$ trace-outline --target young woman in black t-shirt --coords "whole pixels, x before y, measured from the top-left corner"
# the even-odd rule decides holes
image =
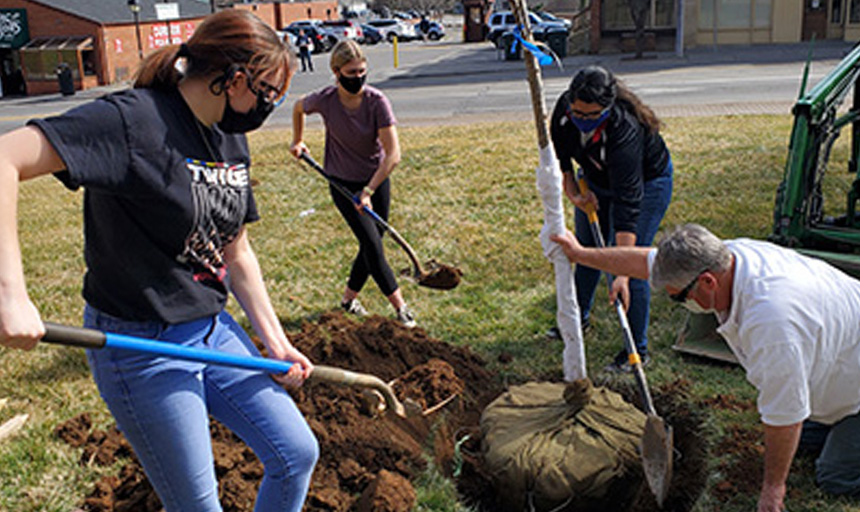
[[[158,49],[142,62],[133,89],[110,95],[55,117],[31,121],[28,126],[0,137],[0,345],[31,350],[45,332],[42,321],[26,290],[16,227],[18,182],[53,173],[70,189],[84,188],[85,261],[87,265],[83,293],[86,302],[84,325],[95,329],[245,355],[260,355],[248,336],[224,310],[228,291],[233,293],[272,357],[296,363],[289,372],[274,379],[260,373],[106,349],[88,351],[88,359],[99,391],[137,455],[167,511],[220,512],[209,430],[210,414],[232,429],[254,450],[265,466],[256,511],[300,511],[318,455],[318,443],[291,398],[279,384],[298,386],[312,373],[313,364],[289,342],[271,303],[244,225],[258,218],[249,176],[250,161],[245,132],[258,128],[287,91],[293,70],[289,51],[272,29],[246,10],[224,10],[203,20],[186,44]]]

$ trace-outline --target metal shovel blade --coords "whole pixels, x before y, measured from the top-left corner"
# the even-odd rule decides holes
[[[667,495],[671,481],[673,457],[673,439],[672,428],[666,425],[662,418],[653,414],[647,416],[645,427],[640,447],[643,466],[647,482],[656,499],[658,506],[662,507]]]

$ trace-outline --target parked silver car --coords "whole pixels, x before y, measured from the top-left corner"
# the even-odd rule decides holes
[[[517,24],[514,14],[510,11],[497,11],[492,14],[487,25],[488,29],[487,39],[498,47],[500,43],[500,36],[506,32],[513,29]],[[529,11],[528,15],[529,19],[529,24],[533,33],[537,36],[547,31],[564,30],[569,32],[570,29],[563,22],[555,22],[545,21],[539,17],[536,13]]]
[[[407,41],[419,38],[413,26],[396,19],[390,18],[388,19],[381,19],[369,20],[366,23],[380,31],[386,41],[392,42],[395,36],[401,41]]]

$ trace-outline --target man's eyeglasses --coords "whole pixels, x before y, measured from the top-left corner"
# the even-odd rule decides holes
[[[679,303],[683,303],[686,301],[689,294],[695,286],[701,276],[708,271],[707,269],[700,272],[691,282],[678,292],[674,294],[669,294],[669,298],[673,301]]]

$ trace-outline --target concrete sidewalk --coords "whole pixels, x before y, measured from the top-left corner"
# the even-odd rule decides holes
[[[849,53],[854,45],[841,41],[816,42],[813,47],[808,43],[749,45],[702,46],[685,51],[682,57],[673,52],[646,52],[644,59],[634,59],[632,55],[619,53],[590,55],[586,54],[568,55],[562,59],[563,70],[556,65],[542,68],[544,75],[551,76],[560,72],[569,76],[571,71],[590,64],[599,64],[621,74],[703,66],[748,65],[805,62],[812,50],[812,62],[840,60]],[[479,43],[451,44],[443,51],[440,47],[439,56],[432,61],[411,65],[408,59],[402,58],[403,64],[386,77],[393,80],[412,78],[459,76],[514,73],[522,73],[523,60],[505,60],[502,52],[486,42]]]
[[[752,65],[797,62],[805,62],[810,52],[810,44],[806,43],[785,44],[702,46],[688,50],[680,57],[673,52],[646,52],[645,58],[637,60],[630,54],[619,53],[590,55],[586,54],[569,55],[563,58],[561,68],[556,65],[542,68],[542,74],[547,78],[570,75],[572,71],[588,64],[604,65],[618,74],[623,74],[702,66],[718,66],[744,64]],[[475,78],[480,76],[496,74],[509,74],[521,76],[524,64],[522,60],[504,60],[503,55],[488,42],[472,43],[445,42],[422,47],[402,45],[399,68],[372,65],[375,82],[433,77],[448,78],[459,76]],[[86,100],[129,87],[126,82],[79,91],[69,97],[58,93],[38,96],[0,98],[0,106],[55,103],[70,100]],[[813,62],[839,60],[849,53],[854,45],[840,41],[815,42],[813,49]],[[424,57],[411,59],[412,52],[433,53],[429,58]]]

